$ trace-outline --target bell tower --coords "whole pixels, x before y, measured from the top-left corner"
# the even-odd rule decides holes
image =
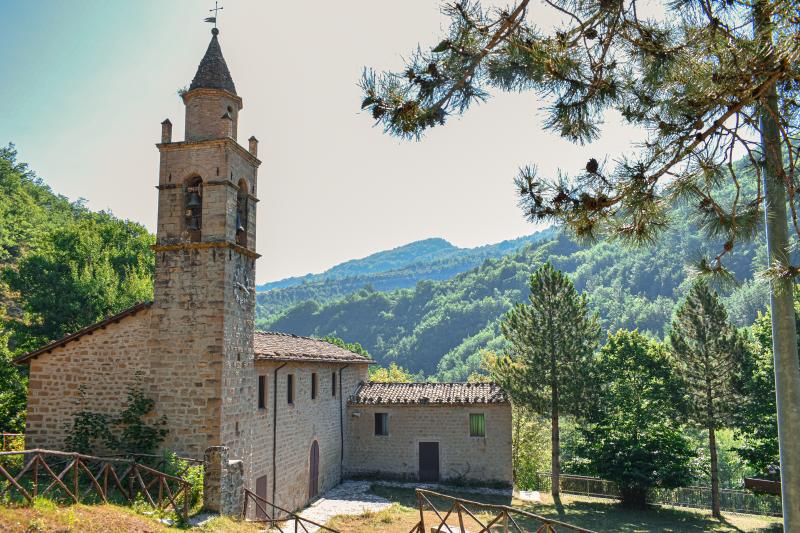
[[[257,190],[257,140],[251,136],[247,150],[237,142],[238,116],[243,106],[223,56],[218,39],[219,31],[214,27],[211,40],[188,90],[181,94],[185,107],[185,140],[173,142],[171,121],[162,122],[161,142],[156,145],[160,154],[158,189],[158,210],[154,299],[151,316],[150,349],[154,380],[152,384],[158,415],[166,415],[170,430],[164,447],[199,458],[207,447],[221,445],[230,431],[225,425],[230,418],[223,414],[225,399],[237,393],[226,389],[227,376],[236,374],[236,368],[252,358],[255,305],[255,245]]]

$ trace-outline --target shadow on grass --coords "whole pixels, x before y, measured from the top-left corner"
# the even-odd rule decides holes
[[[653,507],[645,509],[632,509],[623,507],[613,500],[591,499],[569,495],[563,495],[554,500],[549,494],[542,494],[543,501],[539,503],[523,502],[492,494],[480,494],[442,488],[441,492],[458,498],[485,503],[508,505],[549,518],[600,532],[640,533],[653,531],[669,533],[690,532],[723,532],[776,533],[782,531],[779,524],[770,523],[769,518],[746,515],[725,515],[721,521],[715,519],[707,512],[684,509]],[[371,492],[412,510],[419,509],[414,489],[381,486],[377,484],[372,486]],[[533,520],[520,518],[518,522],[528,531],[535,531],[540,524]],[[430,498],[441,514],[453,504],[446,500]]]

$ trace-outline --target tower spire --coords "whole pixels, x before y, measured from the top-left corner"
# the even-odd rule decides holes
[[[190,91],[194,89],[201,88],[222,89],[236,95],[236,91],[235,86],[221,50],[218,40],[219,30],[215,27],[211,30],[212,36],[206,52],[199,65],[194,78],[189,88]]]

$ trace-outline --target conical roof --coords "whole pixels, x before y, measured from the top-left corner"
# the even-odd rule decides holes
[[[236,93],[235,86],[222,53],[217,37],[219,32],[215,27],[212,31],[212,38],[205,54],[199,65],[194,78],[189,88],[190,91],[199,88],[223,89],[235,95]]]

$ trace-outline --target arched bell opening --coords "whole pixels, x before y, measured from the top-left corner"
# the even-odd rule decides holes
[[[202,197],[203,193],[202,178],[197,176],[187,179],[184,197],[185,209],[184,218],[185,228],[189,236],[190,241],[197,242],[201,241],[202,231]]]

